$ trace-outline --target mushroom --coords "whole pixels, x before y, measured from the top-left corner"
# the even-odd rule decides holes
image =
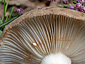
[[[0,64],[85,64],[85,14],[80,12],[68,9],[53,7],[46,7],[44,8],[40,8],[32,10],[19,17],[19,18],[10,23],[4,30],[1,37],[2,39],[1,38],[0,55]]]

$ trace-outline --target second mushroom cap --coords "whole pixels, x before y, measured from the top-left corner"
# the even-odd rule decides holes
[[[57,59],[58,57],[62,59],[61,57],[62,57],[67,60],[64,60],[70,64],[85,64],[85,17],[84,19],[85,15],[83,12],[82,14],[79,12],[71,10],[59,8],[53,7],[49,7],[45,8],[33,10],[25,14],[14,21],[7,26],[3,32],[2,37],[2,41],[0,51],[0,63],[9,64],[40,64],[44,63],[46,64],[44,60],[46,58],[50,55],[52,55],[48,58],[52,58],[53,55],[53,60],[55,55],[55,63],[53,64],[57,63],[59,59]],[[47,59],[46,60],[47,64],[49,61],[50,63],[52,62]],[[81,15],[83,16],[80,16]]]

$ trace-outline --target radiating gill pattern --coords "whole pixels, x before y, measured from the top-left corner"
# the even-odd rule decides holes
[[[36,16],[38,17],[28,18],[24,19],[20,24],[13,27],[9,29],[6,36],[3,40],[3,42],[1,46],[0,54],[0,58],[1,62],[0,64],[40,64],[42,60],[45,56],[53,53],[54,54],[60,52],[64,54],[70,58],[71,58],[73,64],[85,64],[85,22],[83,21],[77,20],[79,19],[74,19],[70,17],[62,16],[64,15],[60,15],[48,14],[50,15]]]

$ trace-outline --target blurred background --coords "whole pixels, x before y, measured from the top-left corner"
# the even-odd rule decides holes
[[[24,13],[25,12],[26,12],[38,7],[42,7],[51,6],[55,5],[56,6],[61,4],[61,1],[59,0],[9,0],[8,6],[7,10],[6,15],[9,15],[10,8],[11,10],[13,7],[14,11],[15,11],[20,8],[22,8]],[[3,15],[3,7],[4,9],[3,4],[4,4],[3,1],[0,3],[0,19]],[[8,0],[5,0],[5,2],[6,4]]]

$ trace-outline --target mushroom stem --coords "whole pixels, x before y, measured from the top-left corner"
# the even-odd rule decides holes
[[[56,54],[51,54],[47,56],[42,60],[41,64],[71,64],[71,59],[63,54],[62,53],[58,53]]]

